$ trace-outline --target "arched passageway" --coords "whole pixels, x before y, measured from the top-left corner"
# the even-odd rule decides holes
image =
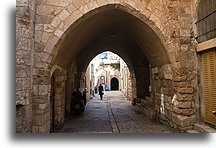
[[[152,67],[159,67],[166,64],[169,64],[169,60],[164,46],[158,35],[146,23],[142,20],[145,16],[142,17],[142,19],[135,16],[120,7],[121,8],[115,8],[115,5],[111,5],[108,7],[102,7],[98,9],[97,14],[95,10],[90,14],[86,14],[85,18],[81,19],[80,23],[72,25],[63,36],[63,37],[57,44],[55,49],[56,53],[52,61],[53,65],[58,65],[68,70],[68,87],[69,83],[73,83],[78,87],[83,87],[80,81],[84,76],[87,67],[90,61],[98,54],[104,51],[108,50],[117,54],[120,55],[127,64],[132,74],[132,81],[138,83],[133,83],[133,98],[144,98],[145,96],[149,96],[150,76],[150,69],[149,64]],[[68,88],[67,96],[69,96],[72,88]]]
[[[66,32],[58,42],[54,49],[55,53],[55,56],[52,61],[52,64],[57,65],[67,70],[66,110],[66,114],[70,114],[70,108],[68,104],[70,104],[71,93],[74,88],[85,88],[85,75],[89,62],[98,54],[108,50],[117,54],[125,61],[129,69],[131,75],[130,76],[132,86],[131,95],[132,100],[138,98],[143,99],[147,96],[150,97],[150,106],[155,106],[152,108],[154,113],[152,118],[156,118],[157,110],[155,110],[157,104],[156,101],[154,91],[150,92],[150,86],[155,92],[161,90],[160,86],[157,87],[156,85],[150,84],[151,80],[150,74],[151,68],[158,67],[162,67],[162,66],[170,63],[163,41],[164,40],[159,39],[163,36],[159,36],[160,32],[155,29],[153,30],[150,26],[145,23],[145,16],[132,14],[122,7],[115,7],[119,5],[110,5],[107,7],[101,7],[91,13],[87,13],[85,17],[81,18],[78,23],[72,24]],[[170,81],[161,76],[160,80],[164,79],[163,82]],[[113,89],[118,89],[117,83]],[[166,94],[171,96],[174,94]]]
[[[65,111],[65,114],[59,117],[66,116],[71,112],[70,106],[71,102],[71,93],[76,88],[86,88],[86,81],[87,79],[85,75],[89,62],[98,54],[107,50],[115,53],[122,57],[127,65],[130,72],[131,88],[131,97],[134,105],[138,105],[138,107],[146,106],[147,110],[142,111],[154,120],[158,118],[158,115],[162,116],[161,119],[165,118],[169,125],[173,122],[171,117],[174,112],[171,108],[165,108],[164,104],[170,106],[172,105],[172,101],[167,102],[167,98],[172,98],[175,94],[175,87],[170,87],[174,84],[172,83],[173,75],[173,65],[170,64],[169,54],[162,31],[146,16],[130,7],[118,4],[101,6],[91,11],[87,12],[75,21],[70,22],[70,17],[61,22],[68,25],[65,31],[61,33],[57,30],[53,36],[49,37],[48,43],[45,47],[45,51],[49,52],[52,56],[50,63],[44,63],[49,69],[55,66],[60,67],[66,71],[65,96],[61,98],[66,101],[64,102],[65,107],[60,109]],[[185,72],[179,71],[180,74]],[[55,36],[58,36],[58,40]]]
[[[150,84],[151,80],[150,73],[152,67],[160,67],[170,63],[169,59],[164,46],[163,42],[152,28],[144,22],[145,16],[139,17],[142,15],[135,16],[124,9],[115,7],[119,5],[111,5],[108,7],[104,7],[98,8],[98,11],[94,11],[91,13],[87,13],[84,18],[80,18],[80,22],[72,24],[55,46],[54,51],[54,57],[51,64],[60,66],[67,71],[67,77],[65,94],[66,94],[65,104],[66,106],[66,115],[71,113],[70,104],[71,92],[75,89],[82,88],[82,89],[86,88],[86,78],[85,74],[89,63],[97,54],[108,50],[121,56],[127,65],[130,72],[131,87],[131,92],[128,92],[133,100],[137,98],[143,99],[147,96],[153,96],[150,100],[151,104],[150,105],[156,106],[156,100],[153,93],[149,89],[150,85],[155,86]],[[119,90],[119,83],[117,79],[112,79],[111,84],[111,90]],[[155,116],[157,111],[153,111]],[[156,90],[161,88],[155,88]]]
[[[114,78],[111,79],[111,90],[119,90],[119,83],[118,79],[114,77]]]
[[[198,81],[197,70],[197,55],[195,49],[195,39],[193,29],[193,16],[195,4],[199,1],[159,1],[155,0],[147,1],[117,0],[83,0],[71,1],[41,0],[40,2],[26,3],[18,2],[17,24],[17,80],[17,98],[16,102],[17,108],[17,130],[22,132],[31,131],[34,133],[48,133],[50,130],[50,124],[53,114],[50,104],[57,104],[54,109],[58,110],[58,114],[54,118],[60,126],[63,123],[66,116],[70,113],[71,93],[76,88],[86,88],[85,83],[89,81],[85,74],[88,70],[87,66],[93,57],[102,52],[108,50],[121,56],[127,65],[130,73],[131,87],[131,99],[134,105],[149,116],[154,120],[158,120],[167,125],[181,131],[191,128],[197,120],[197,105],[194,99],[201,97],[197,92]],[[51,82],[52,74],[57,69],[62,72],[53,79],[56,84]],[[54,94],[55,101],[50,101],[50,97]],[[23,109],[26,114],[22,115]]]

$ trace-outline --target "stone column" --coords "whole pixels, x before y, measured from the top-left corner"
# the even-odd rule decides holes
[[[35,6],[36,0],[17,0],[16,7],[16,132],[26,133],[31,132],[32,124],[32,78],[33,60],[34,38],[34,30],[35,10]]]
[[[50,96],[51,82],[50,71],[45,69],[36,69],[34,70],[33,83],[33,115],[32,133],[48,133],[50,130]]]

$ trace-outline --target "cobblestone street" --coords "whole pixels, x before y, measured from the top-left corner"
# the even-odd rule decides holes
[[[112,91],[110,92],[105,92],[103,100],[100,100],[98,96],[95,97],[87,103],[85,111],[83,115],[79,116],[73,116],[70,118],[66,119],[63,129],[59,132],[68,133],[73,133],[71,132],[80,133],[172,133],[168,128],[161,125],[157,123],[154,123],[148,120],[144,115],[135,113],[131,105],[131,102],[126,99],[120,91]]]

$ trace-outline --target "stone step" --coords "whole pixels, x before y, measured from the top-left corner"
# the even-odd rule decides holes
[[[187,130],[186,133],[193,133],[191,134],[201,133],[195,130]]]
[[[196,123],[195,125],[194,123],[194,128],[193,129],[201,133],[216,133],[216,129],[204,124],[200,123]]]

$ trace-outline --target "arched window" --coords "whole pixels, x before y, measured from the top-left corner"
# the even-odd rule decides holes
[[[216,0],[200,0],[200,2],[198,8],[198,18],[195,24],[197,25],[197,33],[196,38],[199,43],[202,42],[215,38],[216,31],[215,22],[216,2],[215,4],[215,2]]]

